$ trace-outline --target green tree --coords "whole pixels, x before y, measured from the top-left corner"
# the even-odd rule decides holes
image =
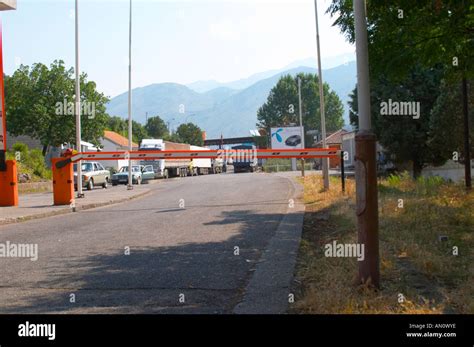
[[[62,61],[54,61],[49,68],[41,63],[34,64],[31,68],[27,66],[22,66],[14,72],[12,76],[5,76],[5,90],[7,121],[7,130],[14,135],[28,135],[40,140],[43,146],[43,154],[49,145],[58,146],[63,143],[75,143],[75,114],[74,107],[75,93],[73,74],[73,68],[67,69]],[[81,119],[83,140],[91,142],[98,145],[107,121],[107,116],[105,112],[105,105],[109,99],[97,91],[95,83],[87,80],[87,75],[83,73],[80,77],[81,93],[81,101],[83,108]]]
[[[117,116],[111,116],[113,117],[108,117],[107,125],[107,129],[115,132],[123,136],[126,136],[128,132],[128,125],[127,121]]]
[[[370,75],[372,88],[382,74],[391,83],[396,84],[409,78],[414,67],[419,66],[428,69],[433,69],[438,66],[442,66],[443,74],[442,78],[455,89],[461,89],[461,80],[474,79],[474,5],[471,1],[449,0],[417,1],[402,0],[384,1],[369,1],[367,3],[367,22],[369,47]],[[338,26],[352,44],[354,41],[354,23],[353,0],[333,0],[327,12],[336,18],[334,24]],[[437,124],[445,124],[451,127],[445,128],[432,126],[429,137],[443,138],[443,129],[453,138],[464,139],[462,123],[456,125],[449,121],[452,115],[448,112],[443,114],[436,113]],[[464,93],[457,101],[451,98],[452,107],[457,103],[461,104],[468,103],[468,93]],[[427,133],[419,133],[419,137],[426,138]],[[429,128],[423,127],[419,131],[427,132]],[[464,114],[463,119],[455,120],[461,122],[469,116]],[[440,96],[441,98],[447,92],[445,89]],[[433,145],[435,140],[426,139]],[[445,99],[439,103],[447,102],[449,98]],[[447,151],[441,151],[447,156]],[[441,121],[441,117],[448,118]]]
[[[140,123],[136,121],[132,120],[132,138],[134,142],[139,143],[140,143],[142,139],[147,138],[149,137],[147,132],[144,126]],[[128,135],[128,129],[127,131],[127,137]]]
[[[163,119],[162,120],[159,116],[156,116],[148,118],[145,128],[148,133],[152,138],[159,139],[167,138],[169,135],[167,126]]]
[[[198,146],[203,146],[204,142],[202,135],[202,130],[196,125],[192,123],[187,123],[185,124],[181,124],[173,135],[172,137],[172,141],[180,142]]]
[[[441,81],[442,69],[425,69],[417,66],[405,80],[392,83],[383,76],[376,80],[371,86],[371,117],[373,129],[380,143],[392,156],[394,161],[400,163],[409,161],[413,163],[413,173],[415,177],[419,176],[423,167],[429,164],[439,165],[445,161],[437,149],[430,146],[430,141],[431,112],[439,94],[439,85]],[[420,108],[420,114],[417,120],[410,116],[385,115],[381,114],[381,106],[384,101],[388,103],[389,99],[399,102],[419,102]],[[350,117],[352,125],[357,127],[358,121],[357,90],[353,90],[349,104],[350,108]]]
[[[298,89],[297,78],[301,78],[302,117],[305,130],[321,130],[320,106],[318,77],[313,74],[307,74],[301,73],[294,77],[290,75],[282,76],[275,86],[271,90],[266,102],[260,107],[257,113],[258,127],[267,129],[271,127],[282,126],[288,126],[291,124],[299,125],[299,112]],[[326,128],[328,132],[339,130],[344,125],[343,116],[343,105],[336,93],[332,91],[326,82],[323,86],[325,102]],[[311,138],[306,136],[306,144],[310,144]]]
[[[430,134],[429,143],[430,147],[445,159],[455,159],[454,152],[458,153],[458,159],[461,163],[465,163],[464,150],[464,140],[462,135],[464,130],[461,89],[457,83],[443,81],[440,88],[440,94],[435,103],[431,112],[430,126],[429,133]],[[474,153],[474,117],[470,117],[470,139],[471,153]],[[474,88],[469,88],[469,98],[470,102],[469,109],[474,109]],[[473,86],[472,81],[469,85]]]

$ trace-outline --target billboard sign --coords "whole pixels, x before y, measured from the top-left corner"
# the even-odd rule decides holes
[[[303,148],[302,133],[305,133],[302,131],[302,127],[278,127],[274,128],[271,128],[271,149],[296,149]]]

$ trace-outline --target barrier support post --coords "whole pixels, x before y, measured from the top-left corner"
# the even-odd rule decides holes
[[[0,162],[2,162],[0,170],[0,206],[18,206],[18,195],[17,172],[17,165],[15,160],[5,160],[5,152],[1,150],[0,157],[1,155]]]
[[[56,165],[57,162],[66,160],[62,157],[60,158],[52,158],[53,182],[53,187],[54,205],[69,205],[74,202],[74,181],[73,164],[70,162],[59,168]]]
[[[345,175],[344,158],[344,151],[341,151],[341,159],[340,163],[341,167],[341,183],[342,193],[345,193]]]

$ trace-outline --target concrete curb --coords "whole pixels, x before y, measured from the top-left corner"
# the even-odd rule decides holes
[[[129,197],[111,200],[103,202],[94,203],[86,204],[77,204],[74,212],[70,207],[58,207],[58,210],[46,212],[46,213],[33,214],[31,215],[12,218],[7,218],[0,220],[0,226],[5,225],[24,222],[27,221],[45,218],[70,213],[107,206],[124,202],[136,199],[147,195],[151,193],[150,189],[140,193]]]
[[[290,193],[288,198],[294,200],[294,208],[288,208],[275,233],[261,257],[254,273],[246,288],[243,300],[234,308],[233,313],[240,314],[279,314],[286,313],[288,309],[290,290],[293,278],[302,232],[305,207],[302,201],[296,200],[301,196],[303,189],[301,185],[296,184],[295,180],[291,178],[280,176],[286,178],[291,185]]]

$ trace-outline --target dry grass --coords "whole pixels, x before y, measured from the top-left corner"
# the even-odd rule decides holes
[[[379,184],[380,261],[382,288],[376,291],[355,284],[358,264],[356,258],[328,258],[324,256],[324,245],[335,240],[339,243],[357,243],[354,184],[352,180],[347,181],[347,191],[345,195],[341,194],[339,180],[333,179],[329,192],[323,192],[321,176],[308,176],[303,180],[306,209],[303,235],[298,262],[296,279],[302,285],[295,289],[300,294],[293,311],[302,313],[474,313],[474,270],[472,252],[474,241],[474,193],[466,194],[462,186],[442,182],[435,179],[414,181],[405,176],[386,179]],[[453,246],[458,246],[459,256],[453,255]],[[447,235],[448,241],[439,241],[439,235]],[[399,208],[399,199],[403,199],[403,208]],[[400,294],[405,298],[399,302]]]

